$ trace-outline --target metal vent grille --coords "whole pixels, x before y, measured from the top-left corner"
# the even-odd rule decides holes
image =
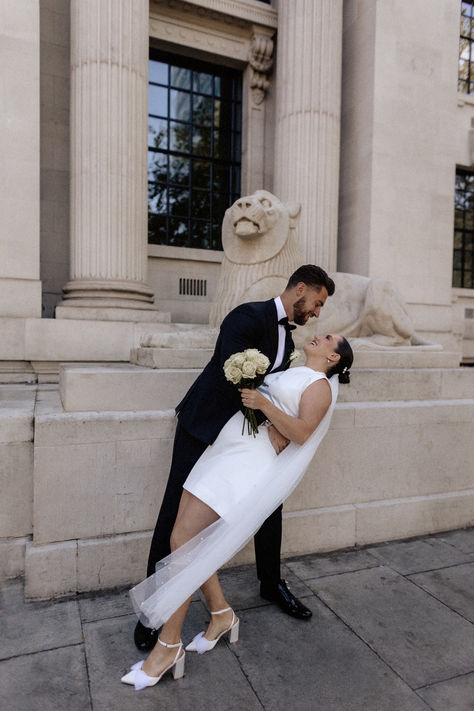
[[[207,280],[203,279],[183,278],[179,278],[179,295],[196,296],[207,296]]]

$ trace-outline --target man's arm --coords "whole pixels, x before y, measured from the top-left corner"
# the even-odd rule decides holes
[[[219,354],[221,367],[223,366],[226,360],[231,356],[248,348],[256,348],[260,340],[262,329],[262,325],[257,315],[248,304],[244,304],[229,313],[222,323],[220,331],[220,350]]]

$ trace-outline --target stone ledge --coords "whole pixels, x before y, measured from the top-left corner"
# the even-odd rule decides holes
[[[200,373],[199,369],[181,368],[175,363],[180,351],[173,349],[142,348],[137,351],[143,356],[142,365],[118,364],[62,364],[60,370],[60,395],[65,412],[166,410],[174,408]],[[435,368],[420,369],[387,369],[353,370],[351,383],[339,389],[339,403],[371,402],[426,401],[474,398],[474,370],[466,368],[445,369]],[[152,360],[158,353],[176,367],[146,367],[148,354]]]

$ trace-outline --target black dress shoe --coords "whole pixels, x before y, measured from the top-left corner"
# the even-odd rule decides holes
[[[158,635],[158,630],[151,629],[146,627],[139,621],[138,621],[134,631],[134,640],[135,644],[140,651],[151,651],[154,647],[157,641]]]
[[[269,588],[261,583],[260,592],[261,597],[276,604],[287,614],[295,618],[307,620],[312,616],[312,611],[306,607],[291,593],[285,580],[281,579],[276,587]]]

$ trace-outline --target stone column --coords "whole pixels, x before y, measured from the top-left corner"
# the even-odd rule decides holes
[[[39,180],[40,158],[39,126],[40,118],[40,45],[39,0],[29,0],[19,3],[14,0],[3,0],[0,4],[0,64],[1,68],[0,97],[0,216],[0,320],[4,317],[12,318],[41,317],[40,254],[39,250],[40,190]],[[9,342],[8,336],[1,339],[0,348],[0,360],[18,359],[18,341]],[[7,322],[2,323],[2,333],[7,326]],[[15,328],[12,323],[8,321],[8,328]]]
[[[302,206],[298,232],[301,249],[306,261],[317,264],[330,271],[336,271],[337,240],[340,121],[342,41],[342,0],[279,0],[277,55],[275,173],[274,192],[283,202],[298,201]]]
[[[71,279],[64,288],[65,298],[56,311],[57,318],[114,318],[132,320],[167,320],[152,307],[153,293],[147,285],[147,177],[146,173],[148,65],[148,0],[71,0]]]

